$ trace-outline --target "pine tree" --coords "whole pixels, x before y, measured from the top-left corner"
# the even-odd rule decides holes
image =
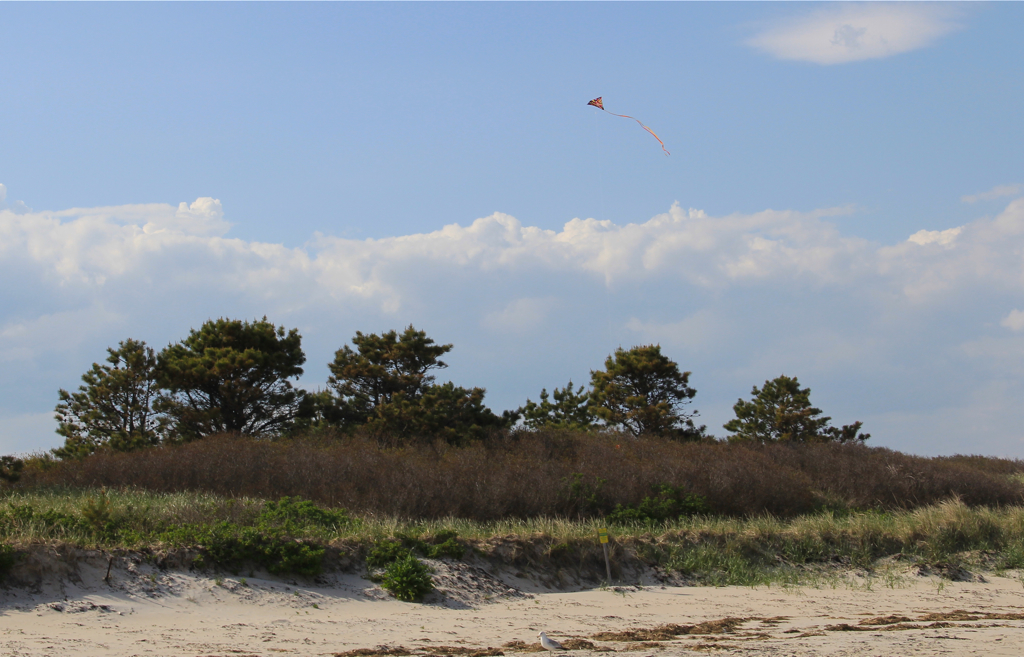
[[[76,458],[88,455],[101,448],[107,448],[117,451],[126,451],[159,444],[166,424],[154,411],[152,405],[157,393],[155,378],[156,357],[153,350],[143,342],[129,339],[119,343],[117,348],[108,348],[107,365],[94,364],[82,377],[83,384],[75,394],[59,389],[60,401],[55,410],[58,423],[57,433],[65,437],[65,445],[53,451],[59,458]]]
[[[209,320],[197,330],[193,329],[185,340],[167,347],[158,356],[157,379],[163,393],[155,406],[173,419],[175,432],[180,440],[190,440],[217,433],[232,432],[254,436],[274,435],[288,429],[300,410],[303,393],[294,389],[289,379],[300,376],[305,358],[301,348],[301,337],[296,329],[286,330],[271,323],[265,318],[253,322],[225,319]]]
[[[847,442],[867,440],[871,435],[858,433],[863,423],[859,422],[839,428],[828,426],[832,418],[822,415],[822,410],[812,406],[809,398],[810,388],[801,389],[797,378],[783,375],[766,382],[761,389],[753,387],[750,401],[738,400],[734,407],[736,417],[725,424],[724,428],[733,434],[728,438],[732,441],[777,442],[822,442],[826,441]]]
[[[698,440],[704,437],[704,427],[695,427],[693,420],[699,413],[683,410],[698,392],[687,384],[690,372],[681,371],[676,363],[662,354],[660,345],[636,346],[628,350],[618,349],[606,359],[604,370],[591,372],[592,393],[591,402],[594,414],[603,419],[610,425],[624,428],[635,436],[648,435],[667,436],[683,440]]]

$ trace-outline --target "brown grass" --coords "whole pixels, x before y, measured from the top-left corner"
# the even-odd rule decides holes
[[[636,440],[620,434],[554,432],[504,434],[461,448],[438,443],[384,450],[362,436],[271,441],[221,436],[179,446],[166,446],[128,453],[99,453],[79,461],[61,462],[46,468],[31,459],[17,488],[25,490],[41,487],[132,487],[159,492],[202,491],[221,495],[272,498],[295,495],[360,513],[419,519],[454,517],[484,521],[509,518],[598,516],[620,504],[636,504],[658,484],[677,486],[706,497],[714,513],[731,516],[773,515],[787,518],[822,508],[912,509],[959,497],[967,505],[1011,506],[1024,501],[1024,484],[1010,472],[1024,462],[977,457],[929,458],[912,456],[882,448],[837,444],[752,446],[715,443],[682,443],[656,439]]]

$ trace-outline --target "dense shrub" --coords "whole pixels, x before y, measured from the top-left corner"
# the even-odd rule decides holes
[[[381,586],[395,596],[398,600],[407,601],[417,601],[434,589],[428,567],[411,555],[406,556],[391,563],[386,566],[381,581]]]
[[[321,573],[325,548],[321,545],[294,539],[281,532],[258,527],[243,527],[229,521],[210,526],[187,525],[166,532],[159,538],[167,544],[185,546],[197,546],[201,548],[202,556],[196,565],[203,566],[208,558],[213,565],[238,573],[245,566],[263,567],[273,574],[294,574],[313,576]]]
[[[1024,501],[1024,486],[1010,471],[1024,472],[1024,463],[989,460],[918,457],[857,444],[738,445],[708,442],[690,443],[601,432],[540,431],[496,434],[489,439],[458,448],[442,443],[381,450],[373,440],[358,436],[268,441],[222,436],[179,446],[166,446],[128,453],[98,453],[83,459],[36,467],[28,460],[16,490],[41,486],[98,487],[132,486],[157,492],[204,491],[226,496],[247,496],[274,499],[295,495],[331,507],[347,507],[350,511],[408,518],[458,517],[479,520],[544,516],[595,517],[613,512],[617,505],[639,508],[654,486],[666,485],[706,499],[710,513],[733,516],[772,515],[793,516],[825,507],[867,509],[917,508],[957,497],[969,505],[1014,505]],[[289,502],[272,514],[305,513]]]
[[[646,497],[636,506],[627,506],[619,505],[606,517],[607,523],[618,524],[639,523],[650,524],[661,523],[689,516],[709,514],[711,510],[704,497],[688,493],[682,488],[677,488],[667,485],[654,486],[655,495]]]
[[[304,500],[300,497],[294,497],[284,496],[279,501],[267,501],[257,520],[258,525],[265,527],[279,527],[287,533],[293,533],[302,528],[313,527],[336,530],[351,526],[358,521],[350,517],[345,509],[322,509],[309,500]]]
[[[417,538],[403,537],[378,541],[368,552],[366,562],[370,578],[379,581],[382,587],[394,595],[397,599],[405,601],[416,601],[434,589],[430,574],[430,569],[413,555],[411,550],[416,549],[422,552],[433,552],[429,556],[441,556],[433,549],[454,541],[454,533],[446,532],[446,542],[436,545],[431,545]]]
[[[24,468],[24,461],[16,457],[7,455],[9,456],[0,456],[0,481],[15,483],[20,479],[22,469]]]
[[[395,561],[402,559],[411,554],[410,549],[404,545],[400,540],[394,539],[386,539],[375,543],[368,553],[365,561],[368,569],[372,570],[384,568]]]

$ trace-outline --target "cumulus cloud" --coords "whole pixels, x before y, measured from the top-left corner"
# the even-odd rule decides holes
[[[379,331],[415,324],[440,342],[454,342],[449,371],[460,385],[483,385],[496,409],[515,407],[542,388],[582,379],[616,347],[658,341],[685,369],[694,371],[702,419],[714,430],[731,417],[731,405],[752,386],[786,371],[814,385],[816,402],[841,422],[872,417],[883,425],[867,427],[881,443],[900,447],[902,421],[954,403],[967,379],[982,384],[995,375],[1024,382],[1024,360],[1000,358],[997,338],[1020,338],[992,326],[1024,331],[1024,313],[1016,310],[1024,293],[1024,198],[1011,201],[1000,213],[945,230],[924,226],[898,243],[881,245],[841,232],[832,219],[856,211],[848,206],[807,211],[777,210],[716,216],[677,205],[645,222],[623,224],[576,217],[557,230],[542,230],[500,213],[425,233],[382,239],[356,240],[317,234],[299,248],[232,238],[223,207],[212,197],[178,205],[154,204],[22,213],[0,210],[0,275],[19,284],[0,288],[0,388],[0,415],[19,427],[16,410],[38,415],[54,404],[57,387],[75,387],[82,372],[105,355],[104,348],[131,336],[161,347],[212,316],[261,317],[301,330],[309,360],[304,385],[322,385],[330,356],[358,330]],[[1017,417],[1008,411],[991,419],[1009,436]]]
[[[1003,197],[1016,195],[1024,191],[1024,185],[1018,184],[1011,184],[1007,185],[998,185],[987,191],[972,195],[966,195],[961,197],[961,201],[967,203],[974,203],[980,201],[988,201]]]
[[[765,29],[748,40],[748,45],[780,59],[805,61],[827,65],[882,58],[926,47],[941,37],[958,28],[953,12],[944,5],[917,3],[848,3],[829,5],[780,22]]]
[[[947,230],[939,231],[920,230],[909,237],[908,241],[922,246],[930,244],[935,244],[947,247],[952,247],[956,238],[962,230],[962,227],[956,227]]]

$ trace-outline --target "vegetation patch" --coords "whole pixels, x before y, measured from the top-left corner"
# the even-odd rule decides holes
[[[638,505],[618,505],[606,518],[608,523],[617,525],[636,523],[652,525],[685,517],[711,514],[711,508],[703,496],[687,493],[683,487],[675,487],[665,484],[654,486],[655,495],[644,497]]]
[[[211,526],[186,526],[167,531],[158,537],[165,543],[178,547],[199,547],[203,555],[197,559],[196,566],[203,567],[207,559],[214,565],[231,570],[234,574],[238,574],[243,566],[252,565],[262,567],[275,574],[294,574],[313,576],[321,574],[323,566],[324,546],[293,538],[280,531],[275,531],[257,527],[243,527],[227,521]]]
[[[376,542],[367,554],[366,563],[372,579],[380,582],[382,587],[401,601],[417,601],[434,589],[430,573],[430,568],[417,559],[412,553],[413,549],[434,558],[449,551],[456,552],[461,557],[463,547],[455,542],[455,532],[449,532],[441,536],[444,540],[436,544],[431,544],[421,540],[404,535],[395,539],[387,539]],[[458,550],[453,549],[452,545],[458,546]]]
[[[597,534],[602,519],[536,518],[483,522],[457,518],[400,521],[386,516],[355,517],[344,510],[293,497],[274,500],[195,493],[153,493],[136,489],[54,489],[0,492],[0,543],[17,547],[36,543],[63,544],[93,549],[152,550],[183,549],[201,556],[199,564],[239,572],[256,567],[280,573],[315,574],[328,567],[350,567],[351,561],[364,556],[371,573],[403,558],[459,558],[468,550],[521,571],[562,568],[572,579],[597,581],[604,578],[604,562]],[[821,584],[845,585],[851,568],[880,585],[895,586],[915,572],[949,578],[977,577],[976,572],[1017,569],[1024,544],[1024,507],[983,508],[953,501],[907,511],[816,512],[795,518],[770,517],[734,518],[710,515],[688,516],[654,525],[639,523],[611,526],[610,554],[614,568],[652,568],[667,579],[713,585]],[[323,562],[333,544],[346,553],[345,559]]]
[[[382,588],[388,591],[399,600],[411,602],[419,600],[434,589],[430,574],[430,568],[410,554],[387,565],[380,580]]]

